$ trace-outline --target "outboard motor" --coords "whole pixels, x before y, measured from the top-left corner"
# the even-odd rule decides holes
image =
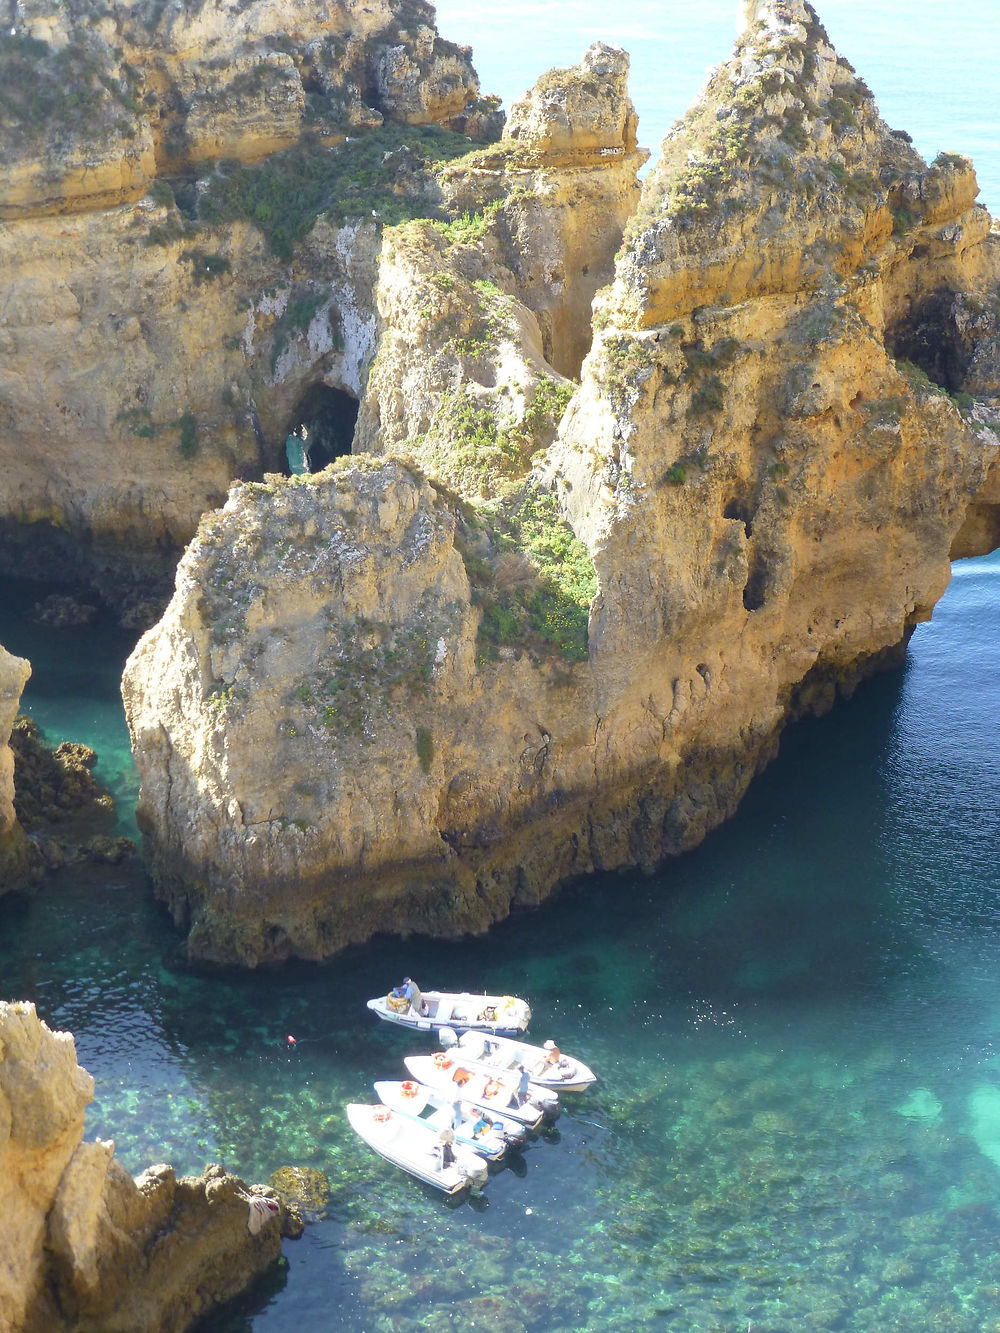
[[[458,1044],[458,1036],[454,1029],[446,1026],[439,1029],[438,1036],[440,1045],[443,1050],[447,1050],[452,1048]]]
[[[478,1188],[485,1186],[488,1180],[488,1169],[486,1161],[471,1154],[462,1160],[461,1167],[470,1184]]]
[[[527,1139],[527,1132],[523,1129],[504,1128],[495,1124],[494,1129],[509,1147],[516,1149],[521,1149],[526,1145]]]
[[[543,1114],[547,1124],[554,1124],[561,1113],[561,1107],[558,1094],[552,1091],[534,1088],[531,1093],[529,1099]]]

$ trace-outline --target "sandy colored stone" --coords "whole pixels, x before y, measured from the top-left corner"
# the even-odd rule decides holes
[[[18,712],[21,694],[31,672],[30,664],[26,660],[13,656],[0,646],[0,895],[10,890],[25,887],[34,878],[34,857],[16,817],[14,806],[14,757],[9,743],[12,727]]]
[[[169,1166],[153,1166],[135,1181],[113,1157],[113,1143],[83,1141],[84,1113],[95,1089],[92,1077],[77,1065],[72,1034],[51,1032],[28,1003],[0,1002],[0,1181],[6,1205],[0,1218],[0,1327],[9,1333],[180,1333],[216,1305],[239,1294],[259,1271],[278,1257],[285,1210],[271,1190],[262,1191],[276,1201],[274,1212],[255,1237],[248,1230],[247,1186],[217,1166],[208,1166],[202,1176],[177,1180]]]
[[[481,928],[575,873],[656,864],[696,843],[733,812],[791,718],[828,708],[868,673],[899,663],[913,625],[928,618],[949,579],[949,556],[971,506],[991,506],[999,445],[992,382],[1000,236],[978,204],[969,160],[948,155],[929,166],[879,118],[870,93],[833,50],[809,6],[776,0],[758,5],[731,61],[717,69],[647,179],[609,285],[595,300],[594,341],[562,422],[547,417],[545,441],[521,446],[526,411],[513,386],[561,377],[559,342],[514,257],[506,277],[494,261],[521,198],[504,189],[545,159],[527,133],[455,168],[444,190],[484,188],[497,205],[475,245],[415,224],[387,236],[378,278],[379,343],[359,430],[381,459],[357,458],[306,481],[237,487],[187,549],[169,610],[129,659],[122,690],[143,786],[140,807],[157,883],[196,954],[228,962],[322,955],[384,929],[452,935]],[[530,577],[526,549],[488,553],[488,518],[505,495],[554,494],[597,572],[585,661],[509,635],[499,650],[483,629],[500,581]],[[557,145],[555,234],[574,107],[587,124],[587,73],[583,67],[541,82],[514,123]],[[459,394],[479,425],[481,450],[464,455],[451,408]],[[983,517],[961,540],[967,553],[992,531]],[[622,148],[630,120],[620,95]],[[484,596],[482,563],[494,560]]]

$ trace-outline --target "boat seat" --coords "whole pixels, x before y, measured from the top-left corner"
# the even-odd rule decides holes
[[[434,1022],[441,1025],[446,1024],[452,1016],[452,1002],[442,998],[438,1003],[436,1011],[433,1015]]]

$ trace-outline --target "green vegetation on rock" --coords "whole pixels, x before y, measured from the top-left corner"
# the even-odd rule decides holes
[[[557,655],[569,662],[587,660],[589,610],[597,589],[596,576],[589,553],[562,516],[555,496],[531,480],[496,499],[467,510],[456,538],[472,585],[474,601],[484,609],[479,629],[480,657],[493,661],[503,648],[524,649],[537,659]]]
[[[134,94],[137,79],[130,67],[124,63],[118,72],[101,49],[90,50],[77,42],[58,48],[26,34],[11,32],[8,26],[0,36],[0,143],[16,144],[68,131],[78,132],[84,127],[88,132],[131,137],[135,134],[132,120],[122,117],[123,110],[133,116],[141,111]]]
[[[470,140],[435,125],[413,126],[389,123],[377,129],[359,132],[331,148],[308,136],[295,145],[252,166],[223,160],[205,180],[198,206],[199,219],[214,224],[241,219],[254,223],[266,236],[274,254],[289,260],[296,244],[306,236],[321,213],[337,225],[350,218],[375,218],[382,225],[391,225],[433,213],[435,206],[427,191],[436,165],[470,152]]]

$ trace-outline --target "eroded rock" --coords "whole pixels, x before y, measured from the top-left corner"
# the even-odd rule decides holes
[[[209,1166],[201,1177],[177,1179],[169,1166],[153,1166],[134,1181],[115,1159],[113,1143],[83,1141],[84,1111],[93,1096],[93,1078],[77,1065],[72,1035],[49,1031],[30,1004],[0,1002],[0,1180],[6,1204],[0,1219],[0,1325],[11,1333],[45,1329],[47,1333],[180,1333],[217,1305],[238,1295],[258,1272],[277,1259],[285,1209],[274,1192],[255,1185],[252,1190],[217,1166]],[[257,1231],[250,1231],[250,1201],[254,1194],[270,1200]]]
[[[547,162],[555,181],[554,236],[568,170],[608,190],[592,163],[610,145],[593,140],[606,116],[635,184],[627,94],[593,87],[587,64],[539,83],[498,148],[444,172],[444,191],[483,210],[447,234],[418,223],[388,235],[379,271],[379,346],[358,428],[369,445],[420,463],[358,459],[313,479],[237,488],[187,551],[168,613],[131,658],[123,683],[156,879],[198,954],[226,961],[319,955],[385,928],[451,934],[480,928],[574,873],[656,863],[695,844],[733,811],[790,718],[826,708],[867,674],[898,662],[911,627],[927,616],[949,580],[949,554],[971,506],[992,504],[998,442],[991,376],[994,324],[984,308],[1000,277],[1000,237],[980,206],[969,160],[946,154],[929,166],[879,118],[870,92],[834,50],[808,4],[760,0],[730,62],[717,69],[646,182],[609,285],[595,300],[595,336],[573,396],[540,409],[541,438],[524,430],[540,383],[562,385],[549,306],[535,299],[531,248],[511,244],[533,162]],[[947,364],[923,352],[934,313],[955,351]],[[620,78],[622,59],[604,47],[590,57]],[[989,530],[983,522],[962,537],[967,550]],[[584,128],[575,165],[574,117]],[[561,238],[552,253],[578,253]]]

